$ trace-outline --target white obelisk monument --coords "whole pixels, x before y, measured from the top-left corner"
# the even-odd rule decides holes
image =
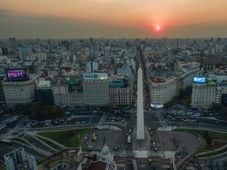
[[[138,78],[137,76],[137,124],[136,139],[141,141],[145,139],[144,128],[144,111],[143,94],[143,73],[141,67],[139,67],[137,74]]]

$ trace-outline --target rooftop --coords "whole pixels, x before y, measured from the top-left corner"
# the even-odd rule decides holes
[[[51,86],[51,85],[50,81],[46,81],[43,80],[39,81],[39,84],[38,82],[37,88],[50,88]]]

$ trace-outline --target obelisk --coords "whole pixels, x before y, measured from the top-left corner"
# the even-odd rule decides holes
[[[137,76],[137,124],[136,139],[142,141],[145,139],[144,128],[144,112],[143,95],[143,72],[140,66],[137,73],[138,78]]]

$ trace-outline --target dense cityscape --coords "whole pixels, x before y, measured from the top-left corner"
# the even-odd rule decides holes
[[[227,164],[227,46],[227,38],[209,38],[185,39],[181,38],[177,39],[162,38],[158,39],[105,39],[101,38],[75,39],[24,39],[10,38],[0,40],[0,114],[0,169],[15,170],[59,170],[63,169],[90,170],[147,170],[217,170],[226,170]]]

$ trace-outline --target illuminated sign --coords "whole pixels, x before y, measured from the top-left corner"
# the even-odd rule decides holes
[[[27,78],[27,77],[26,73],[24,69],[9,69],[7,70],[6,71],[7,80],[9,81],[24,80],[28,79]]]
[[[108,79],[108,74],[106,73],[84,73],[83,75],[84,79],[100,79],[101,80]]]
[[[206,83],[206,78],[204,77],[194,77],[193,81],[196,83]]]
[[[155,106],[155,104],[151,104],[152,109],[153,108],[155,108],[159,109],[164,107],[164,106],[160,104],[156,104]]]

